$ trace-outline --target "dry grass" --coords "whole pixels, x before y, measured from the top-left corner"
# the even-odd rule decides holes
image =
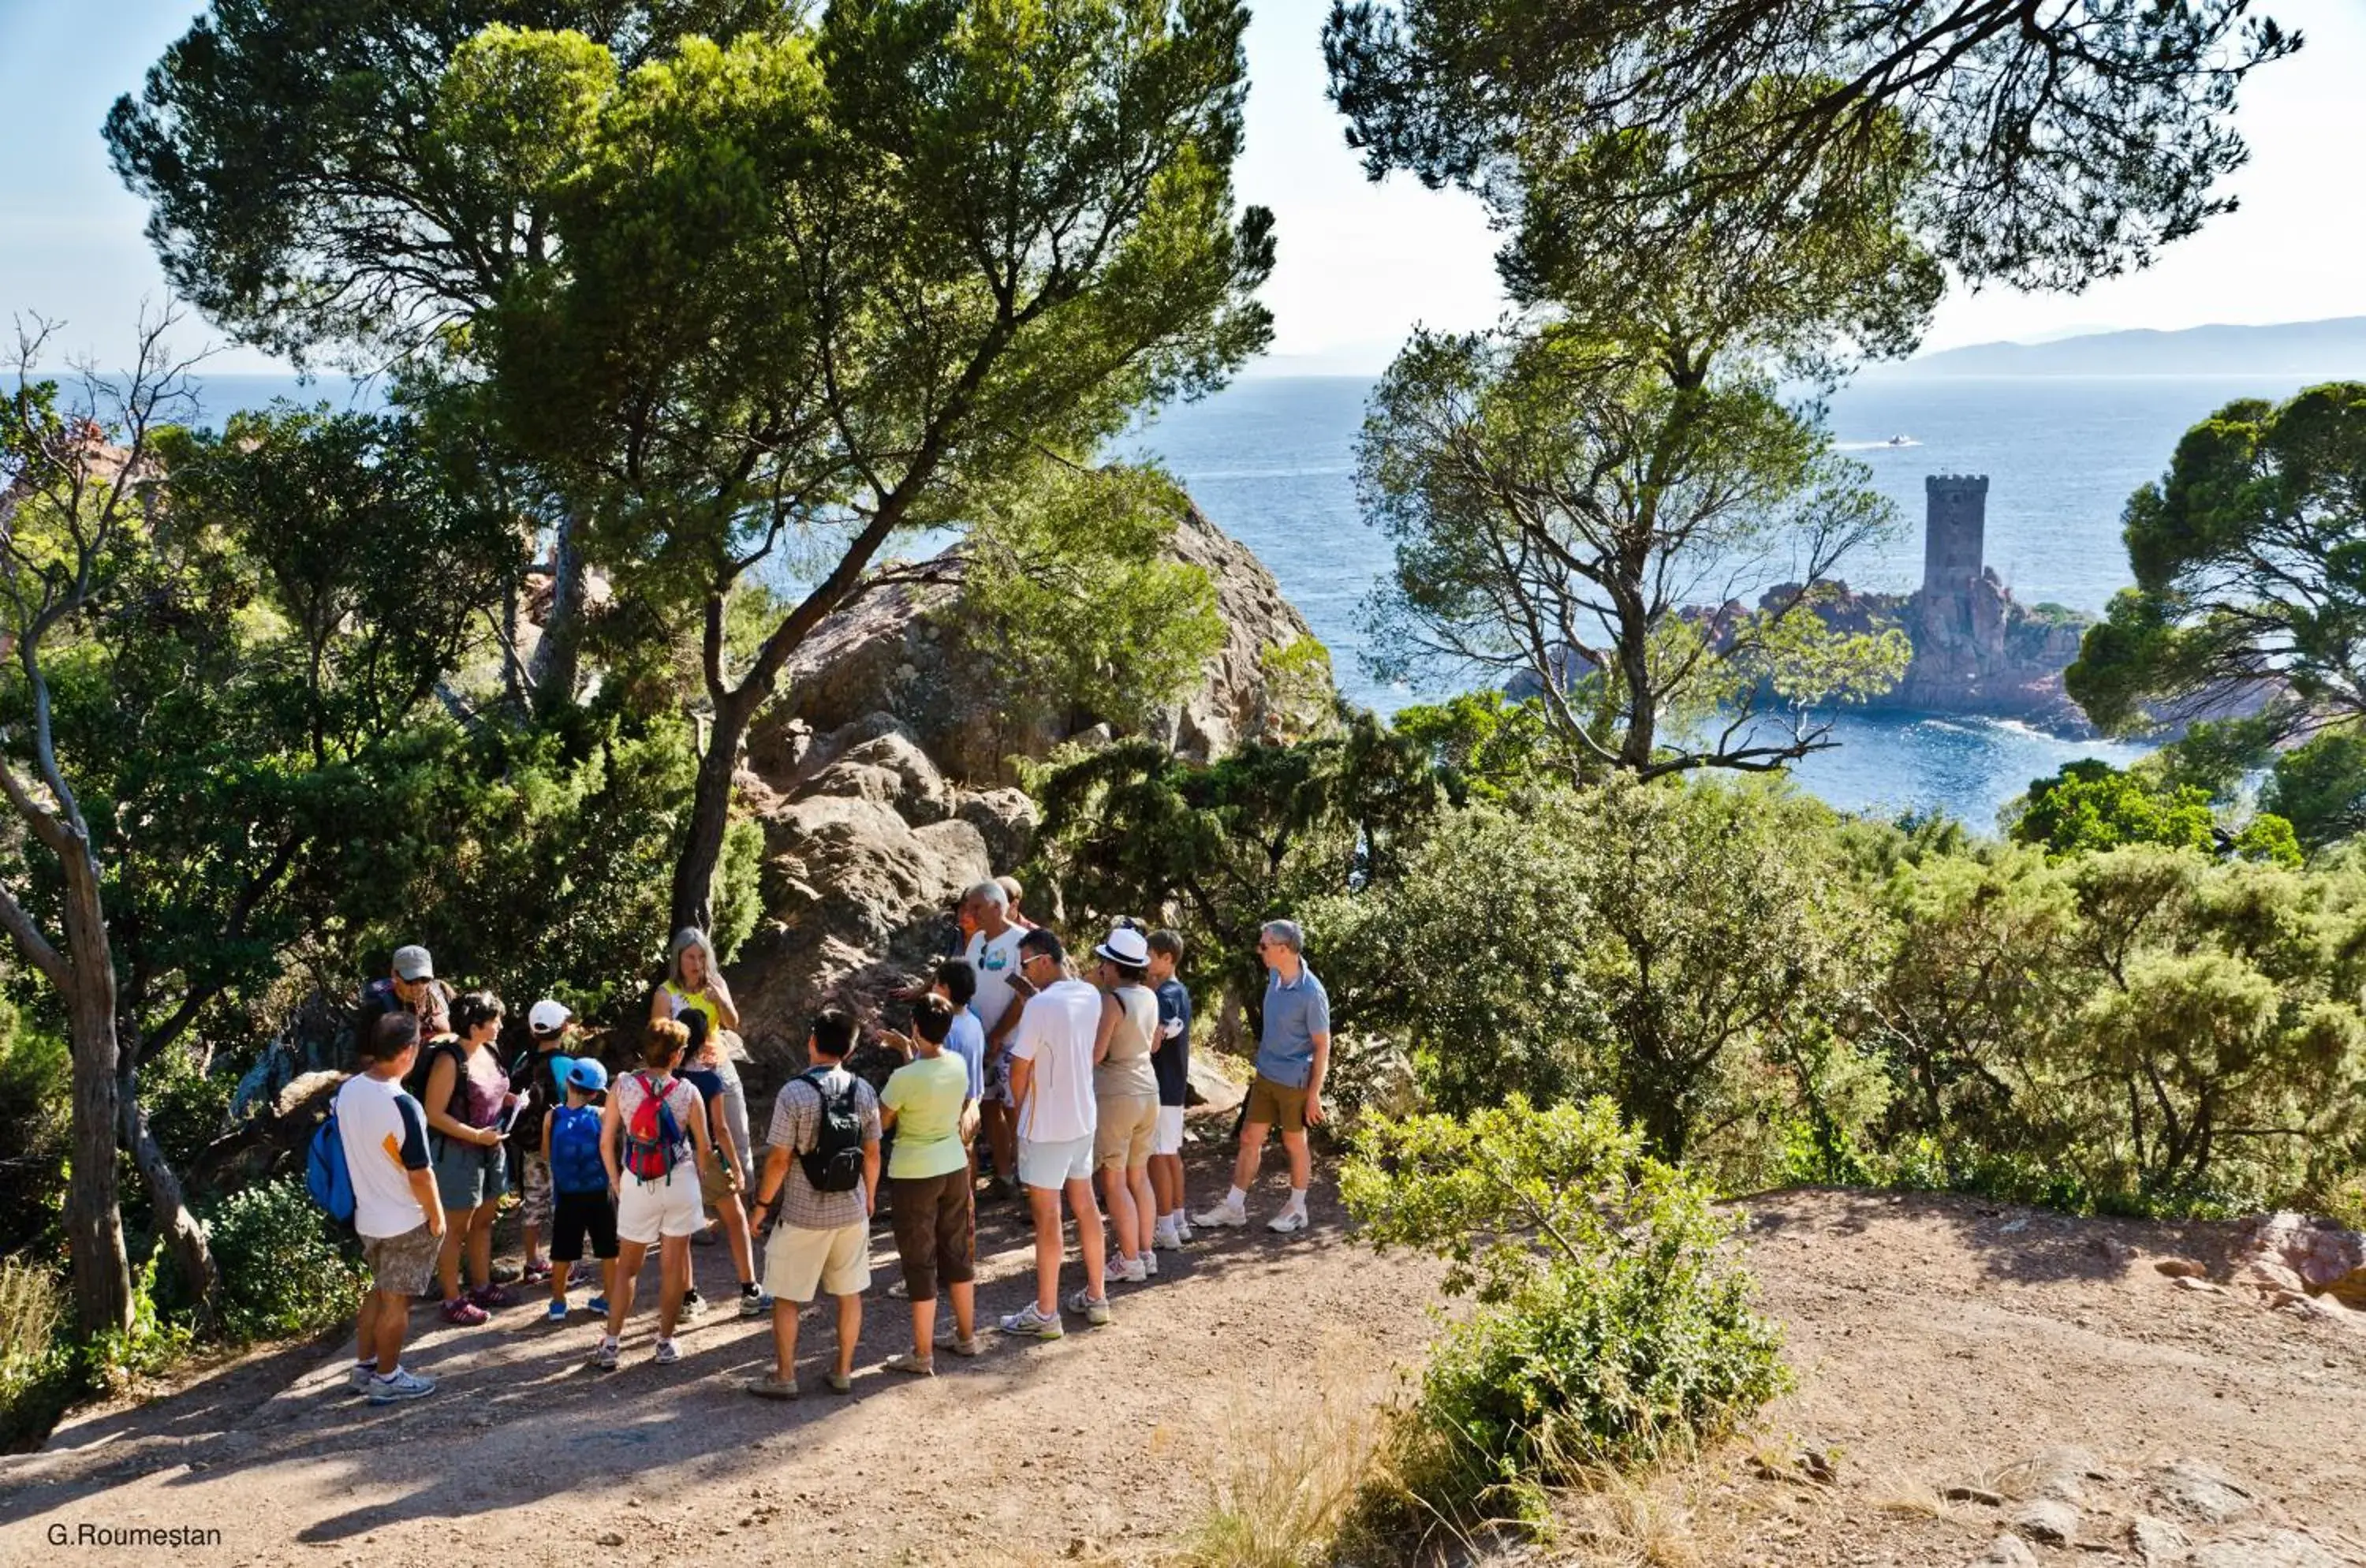
[[[46,1359],[64,1315],[64,1301],[57,1280],[48,1271],[17,1258],[0,1261],[0,1390],[6,1390],[31,1376]]]
[[[1310,1568],[1330,1561],[1335,1540],[1380,1466],[1392,1415],[1390,1373],[1344,1339],[1334,1339],[1318,1355],[1313,1389],[1268,1392],[1251,1407],[1245,1403],[1228,1424],[1225,1464],[1210,1481],[1216,1503],[1187,1536],[1171,1560],[1178,1568]]]
[[[1700,1568],[1733,1561],[1745,1511],[1730,1481],[1729,1457],[1698,1456],[1668,1461],[1639,1472],[1596,1470],[1555,1495],[1556,1531],[1568,1551],[1560,1560],[1587,1568]]]

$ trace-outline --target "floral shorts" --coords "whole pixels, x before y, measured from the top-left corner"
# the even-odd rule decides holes
[[[537,1154],[528,1154],[524,1158],[524,1192],[520,1219],[521,1224],[546,1230],[551,1224],[553,1208],[553,1182],[548,1162]]]
[[[433,1277],[443,1242],[423,1224],[398,1236],[363,1238],[364,1259],[371,1270],[374,1290],[408,1298],[424,1292]]]
[[[983,1101],[1008,1104],[1012,1103],[1009,1089],[1009,1053],[1007,1045],[1001,1047],[988,1046],[982,1068]]]

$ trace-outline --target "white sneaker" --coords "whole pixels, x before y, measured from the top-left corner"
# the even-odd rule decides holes
[[[1181,1247],[1182,1243],[1177,1225],[1170,1219],[1159,1221],[1154,1230],[1153,1249],[1176,1250]]]
[[[1286,1209],[1268,1223],[1268,1229],[1275,1234],[1290,1234],[1308,1229],[1310,1223],[1309,1216],[1303,1209],[1292,1207]]]
[[[376,1374],[375,1362],[355,1364],[349,1369],[346,1384],[349,1391],[355,1393],[367,1393]]]
[[[1189,1223],[1178,1218],[1175,1230],[1175,1234],[1178,1247],[1188,1247],[1193,1242],[1194,1236]]]
[[[1191,1217],[1190,1224],[1204,1228],[1244,1228],[1248,1223],[1245,1209],[1221,1202]]]
[[[382,1405],[427,1396],[435,1392],[436,1382],[433,1380],[416,1375],[404,1369],[398,1369],[391,1378],[372,1376],[367,1402],[372,1405]]]
[[[1139,1265],[1146,1278],[1155,1278],[1159,1270],[1155,1247],[1145,1247],[1137,1257],[1135,1261]]]
[[[1149,1275],[1142,1257],[1116,1258],[1110,1270],[1110,1278],[1112,1282],[1137,1284],[1144,1282]]]
[[[653,1363],[659,1365],[670,1365],[676,1363],[680,1358],[678,1347],[673,1339],[661,1337],[656,1340],[652,1359]]]
[[[1042,1315],[1034,1303],[1031,1302],[1019,1313],[1000,1317],[997,1325],[1003,1334],[1043,1339],[1057,1339],[1063,1337],[1064,1328],[1059,1317]]]

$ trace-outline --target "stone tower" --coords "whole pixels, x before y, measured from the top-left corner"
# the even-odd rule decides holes
[[[1923,591],[1930,594],[1966,594],[1980,579],[1983,569],[1985,502],[1989,481],[1986,476],[1932,475],[1926,477],[1927,509]]]

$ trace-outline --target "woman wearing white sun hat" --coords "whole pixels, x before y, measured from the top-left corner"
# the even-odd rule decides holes
[[[1150,955],[1145,935],[1136,924],[1120,923],[1094,951],[1098,963],[1093,979],[1104,994],[1094,1053],[1097,1122],[1095,1157],[1120,1253],[1110,1278],[1137,1284],[1156,1271],[1152,1229],[1157,1211],[1148,1171],[1156,1129],[1158,1092],[1151,1057],[1158,1034],[1158,1001],[1146,983]]]

